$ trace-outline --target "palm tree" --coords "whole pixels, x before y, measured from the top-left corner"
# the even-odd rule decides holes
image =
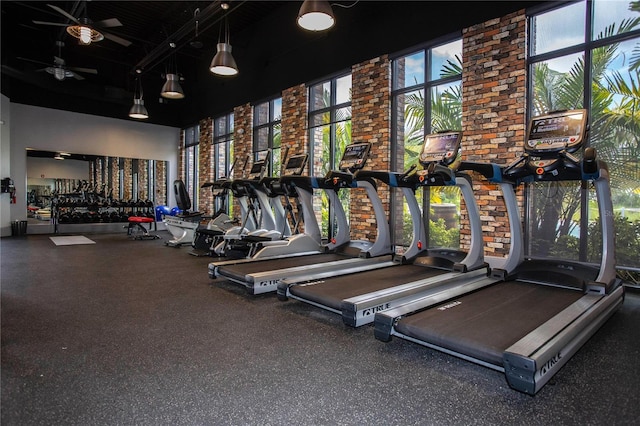
[[[630,65],[628,74],[624,78],[619,72],[607,73],[612,63],[620,55],[618,42],[591,50],[591,70],[592,74],[590,116],[590,145],[597,149],[598,157],[608,163],[614,189],[637,189],[640,178],[638,159],[640,152],[640,75],[637,62]],[[578,247],[569,238],[573,220],[579,208],[579,188],[569,189],[556,185],[533,198],[534,218],[530,224],[530,235],[537,236],[533,243],[537,255],[556,254],[565,248],[563,255],[575,255],[576,251],[566,247]],[[554,110],[581,107],[584,97],[584,57],[580,57],[567,74],[552,71],[545,62],[534,66],[534,96],[533,103],[535,114]],[[602,39],[626,32],[640,25],[640,18],[623,20],[619,26],[612,24],[596,37]],[[589,227],[590,238],[594,237],[593,227]],[[588,260],[595,260],[590,251]],[[556,191],[552,199],[551,191]]]

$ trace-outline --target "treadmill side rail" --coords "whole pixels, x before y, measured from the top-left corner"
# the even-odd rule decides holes
[[[401,318],[429,308],[435,305],[465,294],[472,291],[495,284],[499,281],[494,278],[482,276],[468,281],[456,286],[438,291],[419,296],[404,304],[384,311],[375,313],[374,321],[375,337],[380,340],[385,341],[391,341],[391,334],[396,334],[394,327],[396,322]],[[388,332],[388,336],[384,334]]]
[[[401,306],[412,301],[416,298],[430,295],[434,296],[445,292],[455,294],[458,287],[464,286],[466,292],[471,290],[467,283],[471,284],[481,282],[487,275],[487,271],[482,269],[465,273],[452,272],[395,286],[343,300],[342,305],[342,317],[345,324],[350,326],[357,327],[373,322],[376,313]]]
[[[506,378],[510,387],[519,391],[532,395],[536,394],[582,346],[619,307],[623,303],[624,293],[624,287],[618,287],[611,295],[601,297],[588,294],[526,336],[506,350],[503,355],[503,362]],[[555,330],[564,321],[566,326],[560,331]],[[575,319],[567,321],[567,316],[575,316]]]

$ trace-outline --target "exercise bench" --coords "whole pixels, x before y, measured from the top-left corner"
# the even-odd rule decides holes
[[[127,235],[131,236],[136,240],[157,239],[161,238],[157,235],[148,232],[152,229],[152,223],[157,231],[156,223],[155,219],[150,217],[138,216],[132,216],[128,218]],[[144,224],[148,224],[149,228],[145,228]]]

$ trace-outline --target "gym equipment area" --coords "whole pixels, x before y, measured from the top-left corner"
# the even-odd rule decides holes
[[[631,1],[579,0],[568,2],[302,2],[108,2],[102,0],[46,3],[3,0],[0,222],[0,423],[10,425],[580,425],[635,425],[640,417],[636,391],[640,378],[640,114],[640,18],[640,7]],[[307,9],[319,6],[333,14],[329,30],[301,29]],[[70,29],[83,23],[105,38],[78,45]],[[48,40],[58,53],[39,47]]]

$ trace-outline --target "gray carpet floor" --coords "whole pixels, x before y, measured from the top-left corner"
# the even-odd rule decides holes
[[[516,425],[592,425],[639,424],[640,414],[640,294],[630,290],[621,309],[608,321],[534,398],[508,388],[503,374],[397,338],[386,344],[375,339],[371,325],[355,329],[343,325],[340,316],[295,301],[279,302],[275,295],[250,296],[237,284],[210,281],[206,268],[211,258],[189,256],[189,248],[168,248],[162,240],[132,241],[124,234],[86,235],[97,243],[90,245],[55,246],[45,234],[0,239],[1,276],[1,421],[3,425],[332,425],[471,425],[475,424]]]

